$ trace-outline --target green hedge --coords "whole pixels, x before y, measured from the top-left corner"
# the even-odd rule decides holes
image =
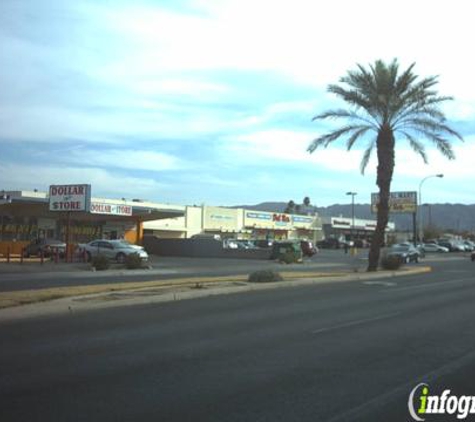
[[[110,268],[110,262],[108,258],[106,256],[102,255],[97,255],[92,258],[92,262],[91,263],[94,268],[98,271],[106,270]]]
[[[282,281],[283,279],[281,275],[279,273],[272,270],[259,270],[254,272],[249,275],[248,280],[250,282],[271,282]]]

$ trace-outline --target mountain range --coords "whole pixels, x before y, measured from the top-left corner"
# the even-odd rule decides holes
[[[442,230],[461,232],[466,231],[475,232],[475,204],[468,205],[462,204],[447,204],[425,204],[421,207],[424,226],[431,224]],[[351,218],[352,214],[352,208],[351,204],[336,204],[322,207],[311,205],[307,207],[303,206],[303,213],[312,215],[316,213],[322,217],[344,217]],[[287,206],[287,202],[265,202],[255,205],[240,205],[232,208],[240,208],[283,213]],[[412,215],[408,214],[390,214],[390,221],[394,222],[398,231],[408,231],[412,230]],[[355,218],[368,219],[376,220],[376,215],[371,213],[370,204],[355,204],[354,208],[355,212]]]

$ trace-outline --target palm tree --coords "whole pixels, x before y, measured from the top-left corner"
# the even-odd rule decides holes
[[[346,75],[340,79],[340,84],[330,84],[327,90],[345,101],[351,108],[331,110],[316,116],[313,120],[334,118],[347,120],[347,125],[316,138],[307,149],[311,153],[321,146],[325,147],[340,138],[345,138],[348,151],[359,139],[367,139],[368,143],[364,152],[360,167],[363,174],[374,148],[377,154],[377,182],[380,200],[377,213],[377,224],[370,249],[368,271],[376,271],[389,215],[389,203],[390,187],[395,164],[395,152],[396,134],[406,140],[415,152],[427,163],[427,157],[425,148],[418,138],[424,138],[433,143],[441,153],[449,159],[455,159],[448,137],[454,136],[462,140],[461,136],[447,125],[445,117],[439,106],[452,97],[440,97],[433,87],[439,82],[435,76],[421,79],[413,73],[414,63],[401,73],[397,60],[393,60],[389,65],[379,59],[368,68],[358,65],[356,70],[348,71]]]
[[[295,203],[293,200],[290,200],[287,205],[284,211],[284,213],[291,214],[293,214],[295,211],[296,204]]]

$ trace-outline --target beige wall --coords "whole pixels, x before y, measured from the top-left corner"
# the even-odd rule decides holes
[[[203,229],[207,231],[212,231],[235,232],[239,231],[241,227],[239,223],[239,210],[235,209],[218,207],[211,207],[205,206],[203,216]]]
[[[221,232],[228,235],[245,236],[243,232],[256,229],[288,231],[290,237],[299,237],[304,231],[313,234],[309,238],[314,237],[315,232],[321,230],[321,223],[320,218],[312,216],[297,216],[286,214],[251,210],[206,206],[199,207],[187,206],[185,217],[157,220],[143,223],[145,229],[153,230],[156,235],[165,238],[189,238],[194,235],[206,232]]]

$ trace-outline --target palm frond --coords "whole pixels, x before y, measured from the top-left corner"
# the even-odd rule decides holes
[[[446,133],[450,135],[454,136],[463,141],[463,139],[461,135],[447,125],[438,121],[431,119],[414,117],[410,119],[408,118],[405,122],[405,127],[411,128],[415,130],[421,128],[425,130],[425,131],[429,131],[435,134]]]
[[[329,110],[313,117],[312,121],[328,119],[332,119],[347,118],[345,119],[360,121],[372,126],[373,129],[377,130],[377,127],[374,121],[372,121],[366,117],[354,111],[347,110],[343,109],[337,109],[335,110]]]
[[[373,128],[370,126],[364,126],[357,130],[355,131],[347,141],[347,150],[350,151],[356,141],[363,136],[370,130]]]
[[[364,153],[360,164],[360,170],[363,175],[368,164],[375,146],[375,142],[374,140],[369,143],[369,144]]]
[[[424,146],[410,134],[406,132],[401,132],[406,138],[408,141],[410,145],[415,152],[420,155],[423,160],[425,164],[428,164],[427,154],[426,154]]]
[[[342,136],[352,132],[360,130],[363,127],[360,125],[351,125],[333,131],[317,138],[313,140],[307,149],[308,152],[314,152],[318,147],[322,146],[326,148],[330,143],[336,140]]]

